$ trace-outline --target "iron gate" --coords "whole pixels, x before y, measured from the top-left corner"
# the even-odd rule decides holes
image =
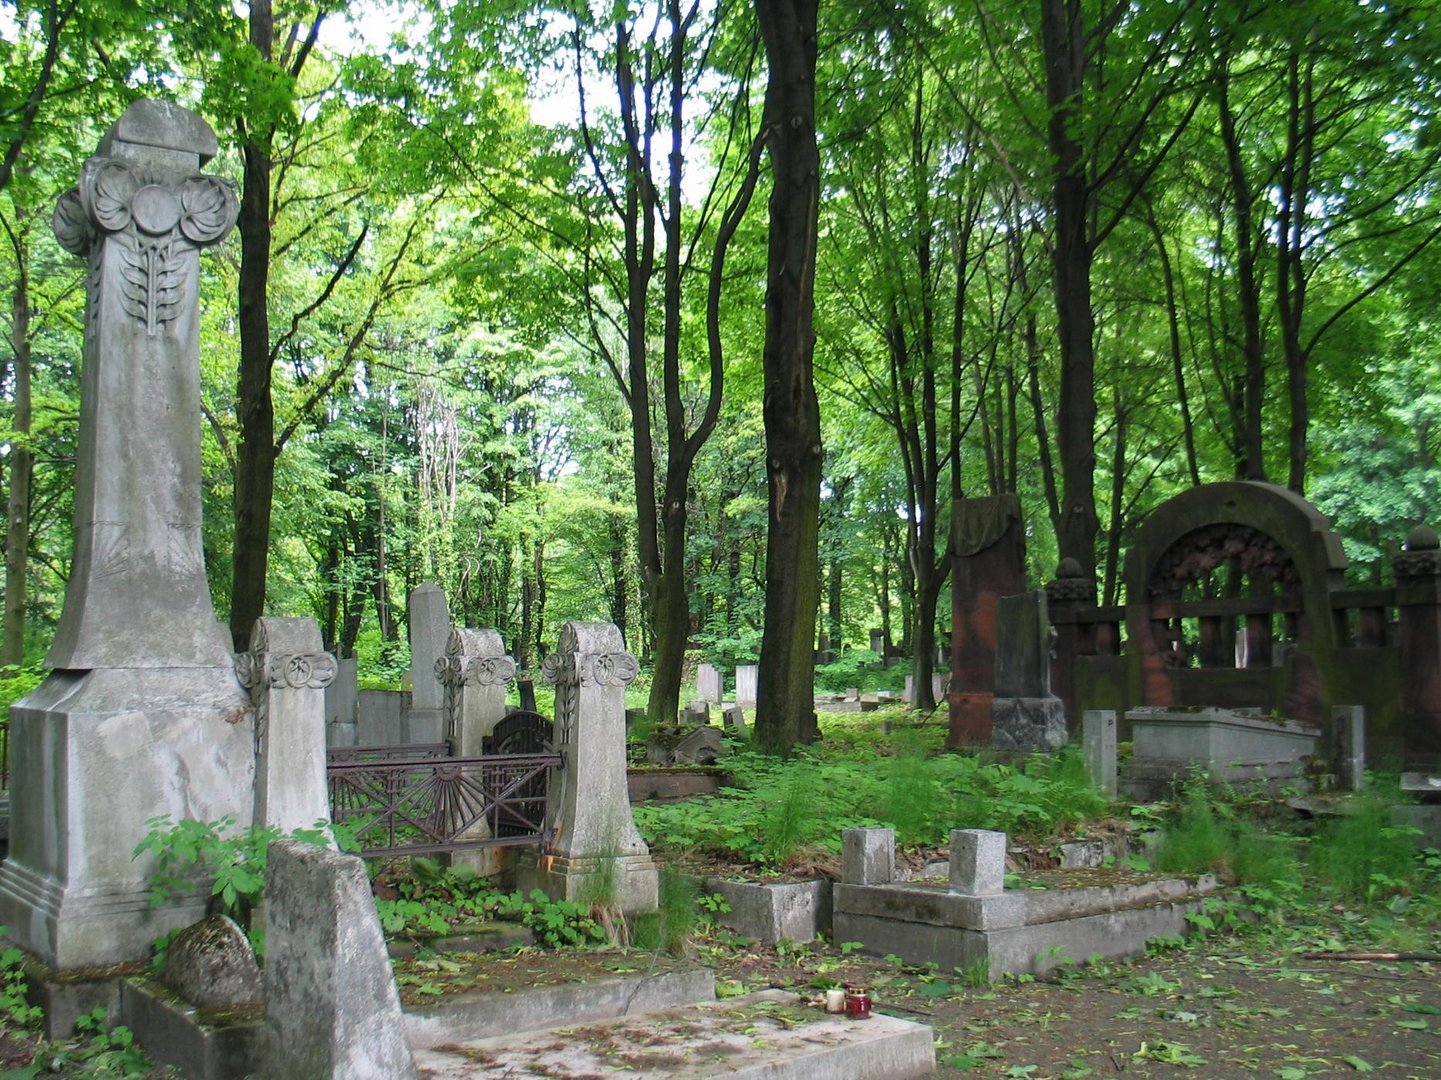
[[[332,822],[349,825],[360,845],[361,856],[414,855],[503,846],[536,845],[547,842],[546,819],[550,774],[563,765],[563,755],[551,749],[551,722],[535,712],[508,715],[484,743],[484,755],[471,757],[452,756],[450,743],[336,748],[330,751],[327,769]]]

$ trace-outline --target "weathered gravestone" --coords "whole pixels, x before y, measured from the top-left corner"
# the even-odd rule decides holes
[[[506,691],[516,672],[516,662],[505,653],[501,635],[495,629],[470,629],[457,627],[452,629],[447,639],[444,656],[435,662],[435,672],[444,689],[445,735],[458,757],[476,757],[484,753],[484,744],[506,713]],[[452,853],[451,866],[464,866],[483,876],[497,874],[502,868],[501,851],[495,847]],[[491,835],[486,819],[482,817],[459,835],[465,839],[482,839]]]
[[[228,181],[198,172],[217,152],[215,135],[199,116],[167,102],[138,101],[111,127],[54,213],[54,229],[63,248],[88,260],[80,425],[75,486],[74,551],[62,617],[46,663],[53,673],[11,710],[12,818],[10,856],[0,871],[0,917],[12,937],[54,968],[98,967],[147,957],[153,938],[202,916],[206,897],[178,898],[157,910],[147,902],[151,857],[130,857],[152,818],[251,821],[254,760],[252,706],[233,669],[229,634],[215,619],[202,556],[198,326],[199,251],[219,241],[233,226],[238,202]]]
[[[277,841],[269,847],[267,886],[267,953],[264,977],[266,1025],[270,1036],[268,1076],[315,1080],[400,1080],[417,1075],[413,1055],[404,1035],[401,1004],[363,862],[358,858],[295,841]]]
[[[723,699],[724,678],[721,672],[711,664],[702,662],[697,669],[697,694],[702,701],[710,703],[720,704]]]
[[[358,745],[358,664],[355,657],[338,659],[336,677],[325,691],[326,723],[326,741],[328,746],[346,747]]]
[[[1038,590],[1001,598],[998,607],[995,694],[992,704],[993,746],[1024,751],[1053,751],[1065,745],[1068,739],[1063,703],[1050,691],[1050,662],[1051,636],[1046,592]]]
[[[406,742],[427,744],[440,742],[444,735],[444,691],[437,674],[437,662],[442,659],[452,627],[447,603],[443,592],[436,584],[426,583],[413,590],[410,597],[409,618],[412,694],[407,724]]]
[[[1025,531],[1019,498],[1014,493],[999,496],[957,500],[952,510],[952,627],[950,655],[952,678],[949,697],[949,746],[989,746],[992,741],[992,701],[995,693],[996,657],[1001,598],[1025,590]]]
[[[739,665],[736,669],[736,704],[742,706],[749,706],[754,707],[756,703],[758,687],[758,665]]]

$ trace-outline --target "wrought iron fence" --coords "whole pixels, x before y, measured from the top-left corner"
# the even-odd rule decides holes
[[[365,856],[421,854],[501,846],[531,845],[546,842],[545,824],[550,772],[563,765],[562,753],[502,754],[463,758],[434,754],[418,759],[414,751],[436,748],[411,746],[354,748],[368,754],[369,760],[333,755],[328,770],[332,820],[350,826]],[[381,755],[380,751],[408,751],[403,761]]]

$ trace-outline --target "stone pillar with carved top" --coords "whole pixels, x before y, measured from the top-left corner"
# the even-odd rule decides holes
[[[473,757],[483,754],[483,744],[506,713],[506,688],[515,679],[516,663],[505,651],[501,635],[495,629],[472,629],[453,627],[447,638],[443,654],[434,664],[435,675],[443,689],[443,709],[446,735],[456,756]],[[483,848],[452,853],[449,857],[451,866],[464,866],[481,876],[495,876],[504,870],[505,854],[503,849]],[[483,818],[459,835],[464,838],[484,838],[490,835],[489,826]]]
[[[454,627],[446,640],[444,654],[434,663],[435,674],[442,687],[446,737],[451,740],[453,754],[462,757],[479,756],[483,751],[483,743],[506,713],[506,692],[516,673],[516,662],[505,653],[501,635],[495,629],[470,629]]]
[[[254,791],[254,823],[279,827],[284,832],[312,828],[330,818],[326,768],[325,713],[324,689],[334,680],[338,667],[334,657],[323,651],[318,624],[312,618],[258,618],[253,629],[249,651],[235,657],[238,680],[249,689],[254,709],[256,775]]]
[[[553,898],[615,907],[627,913],[655,910],[658,898],[658,870],[635,826],[628,795],[625,742],[625,690],[639,672],[636,658],[626,651],[620,629],[608,623],[567,622],[561,630],[558,649],[546,658],[542,676],[556,687],[556,746],[565,756],[565,765],[552,779],[550,824],[553,838],[546,849],[519,858],[518,882],[522,888],[539,887]]]
[[[229,182],[199,171],[217,152],[215,135],[200,117],[168,102],[138,101],[111,127],[54,213],[54,231],[63,248],[87,260],[80,424],[75,482],[74,547],[63,612],[46,663],[52,674],[11,709],[11,854],[0,870],[0,917],[11,938],[55,969],[103,967],[148,956],[153,938],[204,915],[205,896],[177,897],[158,909],[147,902],[153,857],[131,858],[154,818],[214,820],[231,817],[240,828],[252,822],[254,768],[251,704],[233,669],[228,635],[215,616],[205,576],[200,527],[199,254],[232,229],[238,203]]]

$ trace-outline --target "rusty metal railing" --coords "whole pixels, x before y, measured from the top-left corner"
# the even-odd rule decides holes
[[[413,855],[502,846],[534,845],[546,842],[546,815],[550,773],[564,764],[560,752],[525,754],[503,754],[464,758],[435,756],[425,759],[332,760],[327,769],[333,822],[347,825],[360,845],[361,856]]]

